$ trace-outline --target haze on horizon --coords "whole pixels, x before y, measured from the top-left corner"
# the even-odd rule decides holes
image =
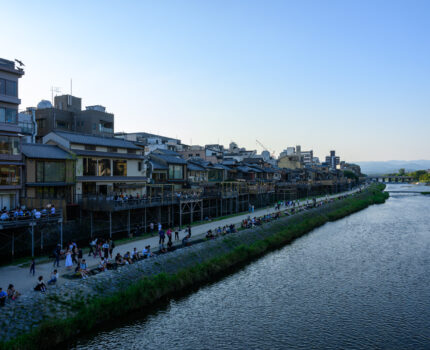
[[[0,58],[19,59],[25,63],[25,75],[20,82],[21,109],[36,105],[42,99],[51,99],[51,86],[61,87],[61,93],[70,93],[70,79],[73,78],[73,94],[83,99],[83,105],[102,104],[115,115],[115,131],[146,131],[179,138],[185,143],[199,144],[236,142],[241,146],[261,151],[256,139],[278,153],[288,146],[301,145],[304,150],[311,149],[322,159],[332,148],[346,161],[405,160],[430,159],[429,143],[430,117],[430,3],[426,1],[364,1],[356,2],[334,1],[93,1],[26,1],[2,2],[2,28]]]

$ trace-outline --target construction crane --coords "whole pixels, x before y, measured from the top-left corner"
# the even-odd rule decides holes
[[[268,151],[271,157],[274,158],[275,154],[275,151],[271,152],[269,151],[267,147],[262,144],[259,140],[256,140],[256,143],[261,146],[264,150]]]

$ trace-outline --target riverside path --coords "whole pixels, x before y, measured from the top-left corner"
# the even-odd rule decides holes
[[[4,266],[0,268],[0,287],[6,290],[9,284],[13,284],[16,290],[23,294],[28,295],[33,289],[36,284],[38,276],[43,276],[45,283],[49,280],[50,275],[54,268],[53,261],[38,264],[36,259],[36,269],[34,278],[29,272],[29,266],[13,265]],[[249,217],[258,217],[273,213],[277,211],[272,207],[257,210],[251,214],[247,212],[239,215],[219,220],[215,220],[198,225],[192,226],[192,235],[190,241],[198,240],[204,237],[208,230],[233,224],[235,225],[239,224],[245,219]],[[114,248],[113,257],[119,252],[123,255],[128,251],[132,252],[134,248],[141,252],[145,246],[150,245],[153,251],[157,250],[159,243],[159,238],[157,234],[156,236],[144,238],[130,242],[126,242]],[[60,268],[57,268],[59,275],[59,279],[56,283],[60,284],[66,281],[64,274],[69,274],[72,272],[64,267],[64,260],[60,260]],[[88,257],[85,253],[84,255],[89,269],[96,267],[101,262],[99,258]],[[353,193],[359,191],[359,187],[357,189],[328,196],[317,198],[317,202]],[[307,204],[307,200],[301,200],[299,205],[303,206]],[[183,229],[180,233],[180,239],[184,238],[185,232]],[[181,240],[174,242],[175,246],[181,243]],[[283,206],[281,210],[287,209]]]

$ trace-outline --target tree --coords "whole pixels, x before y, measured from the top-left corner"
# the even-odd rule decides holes
[[[430,182],[430,173],[424,173],[426,174],[422,174],[419,178],[419,181],[422,182]]]
[[[399,176],[404,176],[405,174],[405,168],[400,168],[398,172]]]

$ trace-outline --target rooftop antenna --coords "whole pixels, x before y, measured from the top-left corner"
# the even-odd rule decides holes
[[[54,91],[57,95],[57,93],[60,93],[60,88],[58,87],[51,86],[51,101],[53,106],[54,104]]]
[[[70,79],[70,95],[73,96],[72,89],[72,79]]]

